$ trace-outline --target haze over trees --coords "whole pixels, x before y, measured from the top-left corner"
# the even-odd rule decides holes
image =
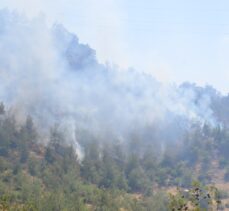
[[[229,97],[222,95],[211,86],[201,87],[187,82],[179,86],[171,85],[165,86],[149,76],[133,70],[122,71],[115,67],[97,63],[95,51],[87,45],[80,44],[77,37],[69,32],[61,25],[56,25],[49,29],[39,18],[31,21],[3,9],[0,13],[0,82],[0,159],[0,210],[83,210],[109,211],[116,210],[169,210],[169,198],[167,192],[171,187],[190,188],[194,179],[206,185],[219,182],[227,183],[229,179]]]

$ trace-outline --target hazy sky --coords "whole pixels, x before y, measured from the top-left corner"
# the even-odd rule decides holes
[[[31,18],[42,13],[45,15],[48,23],[57,22],[63,23],[69,30],[77,34],[81,42],[89,44],[92,48],[96,49],[99,61],[113,63],[123,67],[133,67],[137,69],[151,74],[159,80],[174,82],[191,81],[201,85],[210,84],[225,93],[229,92],[229,0],[156,0],[78,0],[0,0],[0,8],[4,8],[15,9],[20,12],[25,14]]]

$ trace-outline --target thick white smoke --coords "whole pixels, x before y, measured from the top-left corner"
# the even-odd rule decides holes
[[[126,135],[131,131],[155,125],[165,125],[178,118],[192,120],[214,124],[214,120],[210,106],[211,100],[208,95],[197,96],[195,90],[185,87],[178,87],[174,85],[164,85],[158,82],[148,75],[139,73],[134,70],[128,70],[124,71],[98,63],[96,59],[95,51],[87,45],[80,44],[77,37],[69,32],[61,25],[55,25],[51,28],[47,27],[44,20],[40,18],[30,20],[3,9],[0,13],[0,99],[15,110],[19,119],[25,117],[25,114],[31,114],[39,127],[48,128],[58,121],[69,133],[69,139],[78,148],[76,129],[82,128],[88,130],[92,133],[107,137],[114,135],[118,137]]]

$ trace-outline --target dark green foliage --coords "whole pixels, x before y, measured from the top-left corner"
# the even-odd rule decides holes
[[[206,125],[202,127],[195,125],[185,134],[179,142],[163,143],[163,150],[152,140],[147,140],[139,134],[131,134],[129,139],[124,143],[111,139],[104,142],[84,131],[78,131],[79,141],[83,147],[84,153],[84,159],[79,161],[74,148],[67,141],[64,133],[57,124],[51,128],[48,145],[39,144],[38,139],[43,136],[36,128],[30,115],[23,124],[18,124],[13,115],[9,115],[5,110],[4,105],[0,103],[0,205],[8,210],[81,210],[113,211],[122,209],[128,211],[137,210],[135,211],[167,210],[168,198],[166,194],[159,189],[176,185],[182,188],[189,187],[194,178],[198,178],[204,183],[210,183],[212,178],[208,172],[211,168],[212,162],[218,159],[220,168],[229,168],[227,151],[229,137],[227,129],[212,129]],[[229,173],[226,169],[225,180],[229,180]],[[195,169],[199,165],[198,174]]]

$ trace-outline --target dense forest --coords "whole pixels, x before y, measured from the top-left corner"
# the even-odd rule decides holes
[[[169,196],[167,191],[172,187],[191,188],[193,180],[198,180],[205,184],[215,183],[217,172],[224,170],[223,182],[227,183],[229,179],[228,146],[229,134],[227,128],[212,128],[206,125],[201,126],[195,124],[183,137],[179,144],[175,143],[164,144],[163,151],[156,147],[153,141],[143,143],[139,134],[132,134],[129,142],[122,143],[118,140],[110,142],[102,143],[87,131],[78,131],[79,141],[82,145],[84,150],[84,156],[82,160],[78,158],[73,146],[66,144],[64,133],[57,124],[50,128],[49,142],[46,146],[38,141],[41,135],[34,125],[32,117],[28,116],[24,124],[18,124],[13,114],[5,109],[1,103],[0,132],[0,188],[0,205],[2,210],[137,210],[168,210]],[[227,194],[225,190],[222,195],[227,198]],[[214,162],[218,163],[217,167],[212,166]]]

